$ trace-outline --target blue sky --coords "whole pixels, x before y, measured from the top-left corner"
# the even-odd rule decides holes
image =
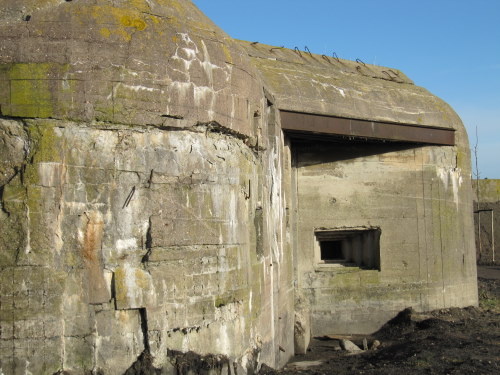
[[[334,52],[341,58],[354,60],[358,58],[365,62],[400,69],[418,85],[426,88],[449,103],[461,117],[468,131],[472,148],[476,142],[476,126],[478,131],[479,169],[481,178],[500,178],[500,0],[358,0],[354,1],[318,0],[301,1],[289,0],[256,0],[248,1],[226,0],[193,0],[198,7],[229,35],[235,38],[291,48],[297,47],[302,50],[306,46],[314,53],[330,55]]]

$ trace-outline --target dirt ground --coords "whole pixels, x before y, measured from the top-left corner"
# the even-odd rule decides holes
[[[439,310],[424,314],[419,314],[407,309],[402,312],[373,335],[364,337],[346,337],[362,348],[365,337],[369,348],[376,339],[381,343],[376,350],[368,350],[357,353],[350,353],[340,348],[340,337],[317,337],[312,340],[309,352],[305,355],[295,356],[284,369],[277,371],[266,368],[261,369],[260,374],[315,374],[421,374],[500,374],[500,267],[479,267],[478,272],[480,307],[456,308]]]

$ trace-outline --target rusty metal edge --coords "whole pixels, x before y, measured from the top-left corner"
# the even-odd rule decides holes
[[[391,123],[334,117],[330,116],[280,110],[282,130],[287,131],[331,135],[339,135],[373,139],[440,145],[455,145],[455,129],[441,128],[433,126],[421,126],[413,124]]]

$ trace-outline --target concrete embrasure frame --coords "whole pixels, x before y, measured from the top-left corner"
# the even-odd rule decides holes
[[[315,240],[314,251],[316,268],[329,269],[327,268],[350,267],[361,270],[366,269],[380,269],[380,237],[381,231],[379,227],[358,227],[356,228],[338,228],[326,229],[322,228],[314,231]],[[340,258],[325,260],[321,253],[321,242],[340,241],[342,255]]]

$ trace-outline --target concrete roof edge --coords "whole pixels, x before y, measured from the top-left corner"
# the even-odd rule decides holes
[[[448,104],[422,87],[417,85],[399,70],[364,63],[359,60],[355,62],[282,47],[275,47],[255,42],[236,40],[236,42],[246,50],[252,63],[259,72],[266,88],[275,98],[274,104],[281,110],[372,121],[407,124],[412,124],[417,126],[462,129],[463,125],[458,116]]]
[[[355,74],[377,79],[380,79],[399,83],[414,84],[411,79],[398,69],[371,64],[367,64],[360,60],[355,61],[339,58],[335,56],[328,56],[295,49],[290,49],[282,46],[280,47],[263,44],[259,42],[251,42],[235,39],[235,41],[244,47],[250,57],[255,58],[274,60],[285,63],[304,65],[310,65],[327,70],[335,70],[347,73]]]

